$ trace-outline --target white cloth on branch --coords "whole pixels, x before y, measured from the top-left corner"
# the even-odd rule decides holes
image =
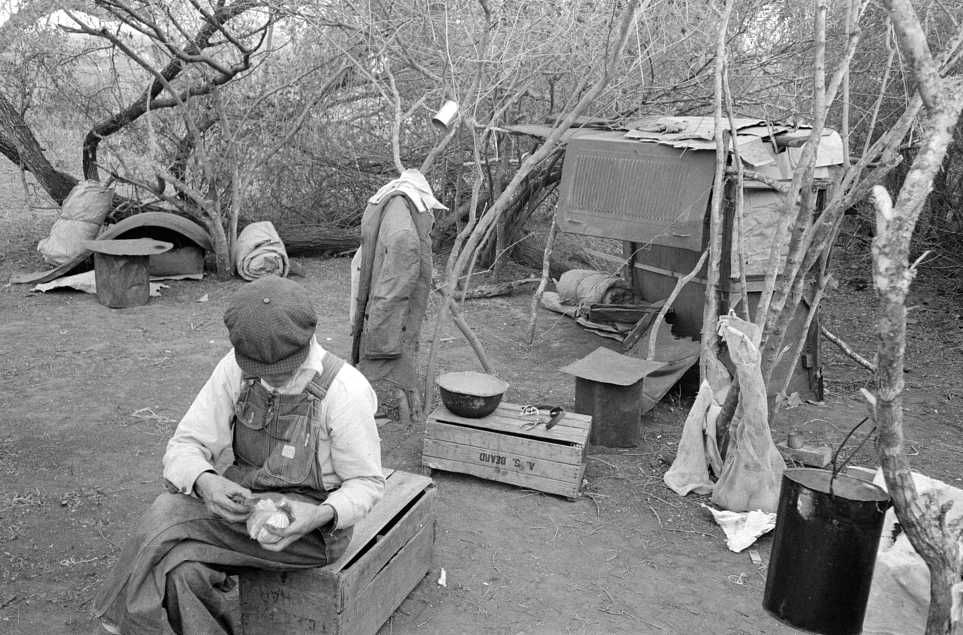
[[[368,204],[379,205],[386,197],[401,193],[405,194],[412,202],[420,212],[429,212],[434,209],[445,210],[449,209],[436,199],[429,184],[423,174],[418,169],[405,169],[398,178],[389,182],[382,187],[368,200]]]
[[[736,368],[739,384],[739,401],[729,427],[729,438],[724,465],[712,493],[712,503],[723,509],[734,511],[749,511],[758,509],[771,514],[777,510],[782,474],[787,466],[772,440],[768,419],[768,406],[765,382],[762,375],[760,350],[761,328],[731,313],[718,319],[718,333],[726,342],[729,354]]]
[[[708,381],[703,381],[686,418],[674,461],[663,477],[665,484],[680,496],[684,496],[691,492],[698,494],[710,494],[714,486],[709,474],[705,445],[706,441],[705,433],[710,421],[713,429],[721,408],[713,399],[712,391]]]

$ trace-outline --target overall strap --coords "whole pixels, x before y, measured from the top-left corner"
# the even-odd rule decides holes
[[[305,389],[309,393],[320,400],[324,399],[331,384],[338,373],[345,364],[345,360],[327,351],[324,359],[322,371],[314,376]]]

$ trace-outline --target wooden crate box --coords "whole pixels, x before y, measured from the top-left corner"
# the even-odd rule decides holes
[[[591,416],[567,412],[550,431],[540,424],[530,429],[525,428],[532,420],[523,414],[521,405],[503,402],[491,415],[483,418],[468,418],[457,416],[441,405],[428,416],[422,458],[423,464],[431,468],[466,474],[576,499],[580,492],[585,466],[585,451],[591,424]]]
[[[252,572],[239,575],[239,592],[243,632],[247,635],[312,632],[356,635],[376,633],[431,568],[435,533],[435,521],[432,508],[435,491],[431,478],[396,470],[388,475],[385,496],[355,528],[349,547],[340,559],[322,568],[290,572]]]

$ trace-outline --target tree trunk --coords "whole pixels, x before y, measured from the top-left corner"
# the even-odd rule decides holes
[[[218,209],[213,208],[207,211],[210,217],[206,219],[206,225],[211,238],[215,259],[216,276],[220,280],[226,280],[231,278],[233,274],[233,269],[232,256],[230,251],[228,238],[223,223],[223,216]]]
[[[0,153],[14,163],[31,173],[40,185],[55,202],[61,205],[71,190],[79,182],[76,178],[53,167],[45,156],[43,150],[29,127],[17,111],[4,95],[0,92]]]
[[[720,13],[714,74],[714,134],[716,161],[709,215],[708,260],[706,275],[705,292],[700,343],[700,378],[705,381],[712,363],[717,358],[719,350],[719,337],[716,329],[719,311],[721,293],[719,287],[723,240],[723,203],[725,196],[725,173],[728,154],[723,126],[723,75],[725,71],[726,55],[726,39],[727,27],[733,4],[731,0],[726,0]]]
[[[960,551],[961,530],[946,525],[946,509],[940,509],[936,503],[918,495],[904,448],[902,399],[906,329],[905,299],[915,274],[915,265],[909,265],[910,242],[922,207],[931,190],[934,176],[941,164],[963,105],[963,80],[932,80],[939,87],[923,86],[928,74],[920,72],[920,93],[928,103],[929,116],[924,124],[924,136],[918,153],[903,183],[894,206],[886,189],[877,185],[872,191],[877,215],[877,231],[872,246],[875,284],[880,300],[878,336],[877,388],[875,411],[879,434],[878,450],[886,484],[892,498],[896,514],[912,545],[929,567],[931,581],[931,597],[926,629],[927,634],[950,633],[954,627],[951,621],[952,586],[960,581],[963,567]],[[912,10],[898,0],[890,0],[890,10],[902,40],[909,50],[913,48],[906,40],[921,36],[919,24],[907,17]],[[915,61],[926,66],[926,59]]]

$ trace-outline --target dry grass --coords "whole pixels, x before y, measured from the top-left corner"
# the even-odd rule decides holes
[[[5,279],[16,270],[32,270],[42,268],[43,264],[36,250],[37,243],[48,234],[49,230],[59,213],[59,209],[39,188],[32,180],[28,178],[28,193],[26,197],[19,170],[3,159],[0,163],[0,275],[0,279]]]

